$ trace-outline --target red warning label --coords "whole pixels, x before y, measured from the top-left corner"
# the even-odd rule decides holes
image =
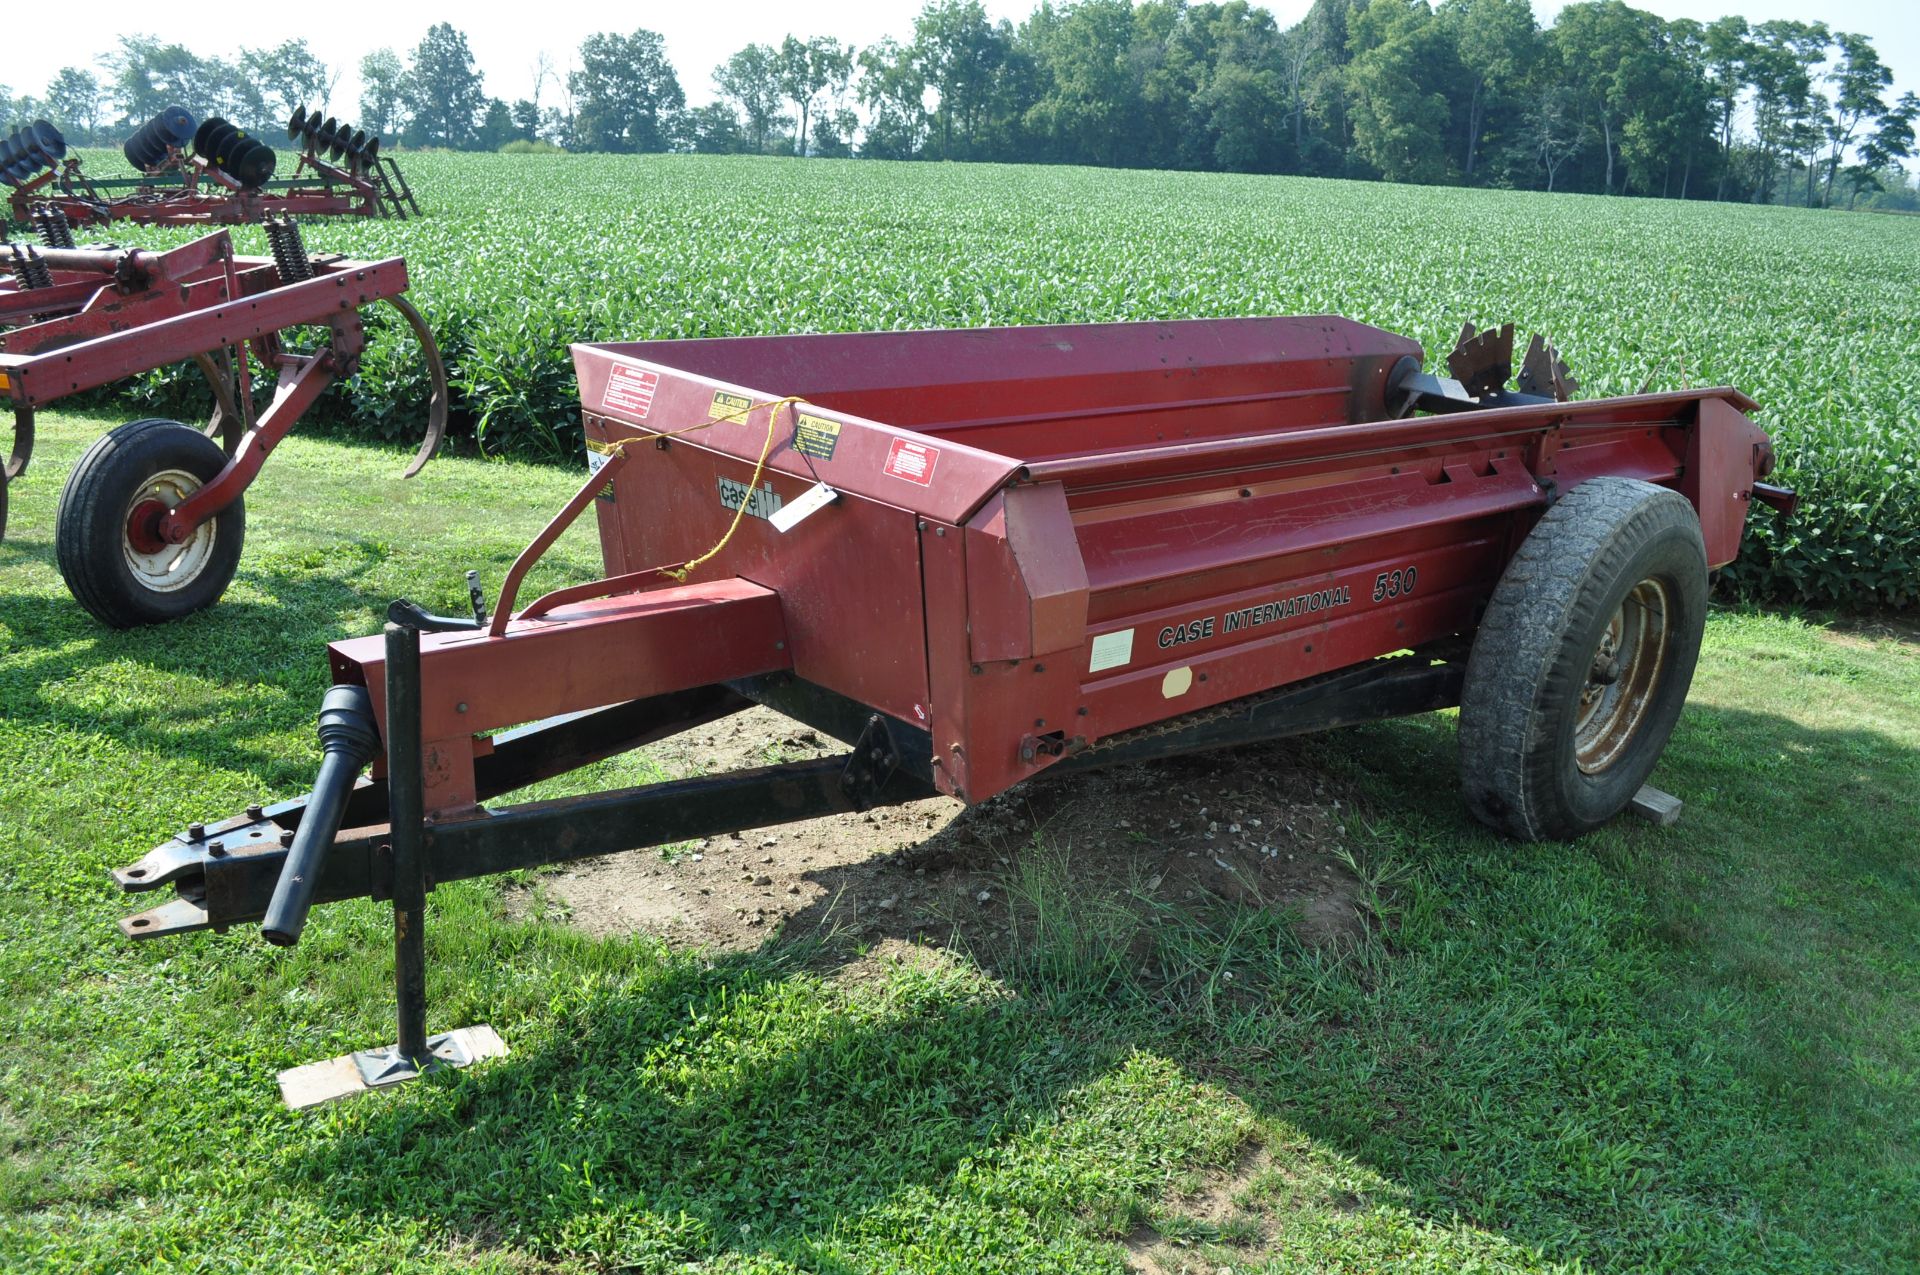
[[[923,486],[930,486],[940,453],[940,449],[907,439],[895,438],[891,443],[883,471],[889,475]]]
[[[613,369],[603,394],[602,406],[605,410],[630,414],[643,419],[648,415],[658,384],[658,374],[652,371],[633,368],[625,365],[616,365]]]

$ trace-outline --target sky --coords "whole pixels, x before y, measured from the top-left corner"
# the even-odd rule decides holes
[[[330,113],[348,120],[358,107],[358,59],[382,44],[406,55],[435,21],[450,21],[466,33],[489,95],[511,100],[532,96],[538,57],[544,50],[561,68],[587,34],[644,27],[662,33],[691,105],[712,100],[711,69],[748,42],[778,42],[783,35],[830,35],[862,47],[888,35],[906,38],[922,0],[839,0],[830,6],[797,7],[788,0],[707,0],[689,5],[567,4],[534,10],[519,4],[400,6],[368,0],[329,0],[325,5],[254,5],[232,21],[168,25],[155,19],[169,13],[187,17],[196,10],[120,0],[96,0],[78,25],[61,5],[9,5],[0,78],[17,92],[38,93],[61,66],[83,64],[114,47],[118,32],[139,32],[182,43],[201,55],[211,54],[210,31],[256,48],[302,37],[322,60],[345,71],[333,96]],[[1832,28],[1867,34],[1896,75],[1895,93],[1920,90],[1920,20],[1909,0],[1629,0],[1664,17],[1708,21],[1735,11],[1754,23],[1775,18],[1824,19]],[[991,17],[1019,21],[1032,11],[1037,0],[982,0]],[[1305,15],[1311,0],[1270,0],[1266,5],[1284,28]],[[1559,11],[1559,0],[1532,0],[1543,26]],[[556,101],[550,88],[542,102]]]

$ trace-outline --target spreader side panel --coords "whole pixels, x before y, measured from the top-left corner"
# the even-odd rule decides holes
[[[813,479],[769,468],[753,485],[753,462],[681,439],[638,441],[630,461],[597,503],[607,573],[617,575],[688,562],[726,544],[688,578],[694,582],[739,576],[779,595],[795,675],[907,721],[926,722],[927,667],[916,515],[848,492],[783,533],[769,519],[814,486]],[[633,436],[614,422],[588,417],[589,440]]]
[[[1768,437],[1730,402],[1712,397],[1701,402],[1698,418],[1686,438],[1684,467],[1680,489],[1699,511],[1709,567],[1720,568],[1737,556],[1751,502],[1753,483],[1771,470],[1771,447]]]
[[[937,722],[963,744],[970,797],[988,796],[1064,757],[1104,739],[1470,630],[1514,547],[1548,496],[1517,457],[1458,459],[1429,480],[1423,472],[1327,475],[1319,487],[1229,488],[1226,497],[1167,504],[1142,491],[1137,506],[1093,505],[1076,520],[1074,540],[1054,549],[1075,554],[1087,585],[1084,633],[1067,649],[981,649],[980,638],[1004,603],[995,588],[1003,569],[991,538],[971,528],[967,544],[968,608],[976,643],[965,666],[947,675],[966,700],[952,707],[936,692]]]
[[[937,439],[814,403],[782,401],[805,390],[777,375],[747,386],[625,356],[616,347],[576,345],[573,349],[584,410],[616,438],[669,434],[752,463],[765,454],[769,470],[830,484],[837,490],[946,522],[963,521],[1014,474],[1017,461],[959,443]]]

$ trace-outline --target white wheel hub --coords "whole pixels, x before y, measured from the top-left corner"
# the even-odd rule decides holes
[[[200,479],[182,470],[170,469],[151,476],[129,501],[123,519],[122,550],[135,583],[153,592],[166,593],[185,588],[198,578],[212,559],[218,535],[218,518],[210,518],[200,524],[183,543],[163,544],[149,552],[136,545],[131,523],[140,507],[157,503],[171,512],[203,486]]]

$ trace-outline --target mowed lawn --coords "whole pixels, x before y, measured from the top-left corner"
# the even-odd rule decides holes
[[[401,451],[298,437],[283,445],[249,500],[248,546],[235,587],[217,610],[163,629],[110,634],[70,602],[53,565],[52,514],[65,471],[108,420],[48,417],[0,555],[0,1268],[9,1271],[1116,1271],[1148,1261],[1125,1243],[1152,1227],[1158,1270],[1627,1268],[1888,1271],[1920,1266],[1920,647],[1895,629],[1728,608],[1713,616],[1690,709],[1655,779],[1689,803],[1676,829],[1622,823],[1573,846],[1514,846],[1470,825],[1455,796],[1453,722],[1441,715],[1300,741],[1295,755],[1355,799],[1355,867],[1371,885],[1368,937],[1342,955],[1304,949],[1279,913],[1168,914],[1139,934],[1092,934],[1112,909],[1059,905],[1038,918],[1047,959],[932,949],[914,961],[824,960],[803,935],[742,956],[683,951],[510,919],[498,881],[436,890],[428,922],[432,1025],[493,1022],[514,1054],[470,1072],[300,1115],[280,1109],[275,1070],[392,1038],[387,916],[368,902],[322,909],[298,950],[271,950],[252,931],[130,945],[112,922],[150,900],[119,897],[105,875],[188,823],[307,787],[326,639],[372,631],[391,596],[457,608],[470,566],[491,580],[580,479],[577,471],[444,458],[403,484]],[[595,570],[592,539],[573,534],[546,579]],[[630,761],[578,779],[596,785],[641,773]],[[1168,983],[1142,965],[1199,972]]]

